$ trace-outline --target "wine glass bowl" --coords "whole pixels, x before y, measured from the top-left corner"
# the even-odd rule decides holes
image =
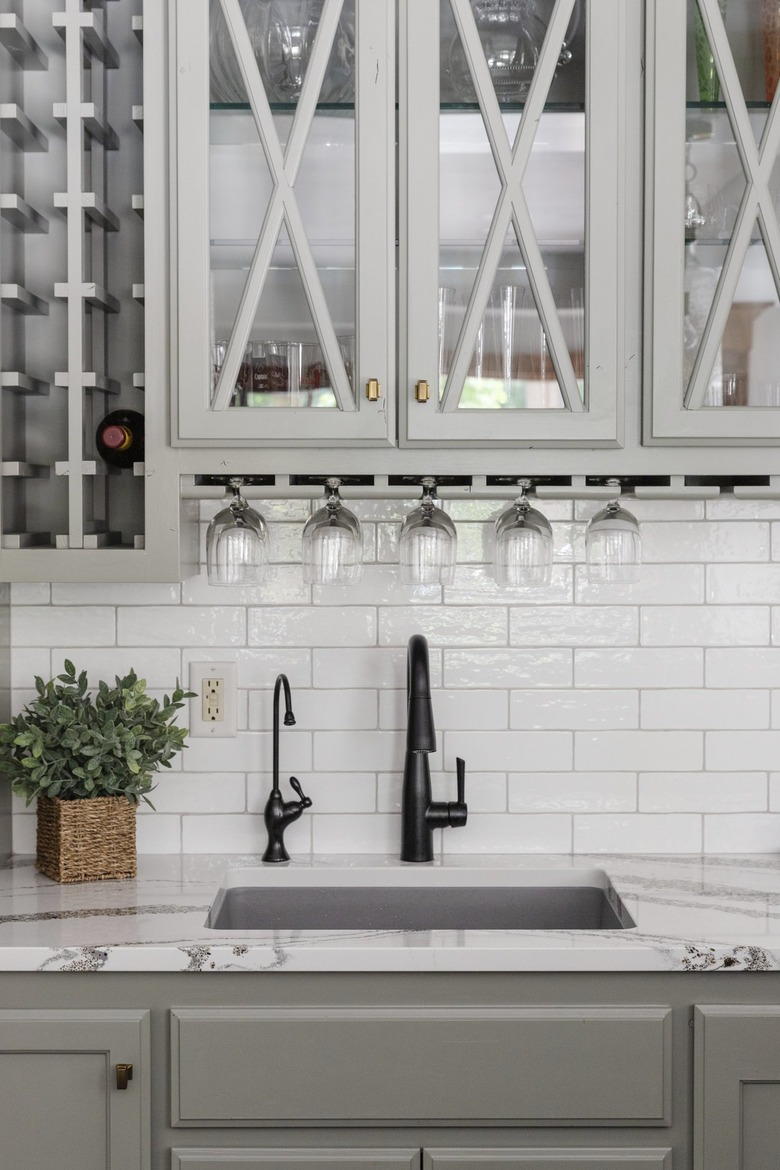
[[[302,540],[303,579],[306,584],[354,584],[362,577],[362,536],[358,519],[341,501],[338,491],[341,480],[330,477],[326,482],[327,499],[325,505],[313,514],[304,526]]]
[[[496,522],[493,567],[494,578],[501,587],[538,587],[547,585],[551,582],[553,561],[553,535],[550,523],[542,513],[532,507],[523,489],[522,494],[501,514]]]
[[[639,580],[641,567],[641,531],[636,517],[620,505],[618,499],[613,499],[592,517],[587,527],[585,540],[587,573],[589,580],[594,583],[614,583],[633,584]]]
[[[244,481],[233,480],[229,483],[235,495],[229,506],[215,515],[208,527],[206,537],[206,554],[208,581],[210,585],[225,586],[255,584],[264,580],[268,559],[269,538],[267,526],[261,515],[249,506],[239,492]]]
[[[457,552],[457,533],[453,520],[437,505],[434,479],[427,477],[422,480],[423,494],[420,505],[408,514],[402,526],[399,545],[400,574],[402,583],[407,586],[446,585],[453,584]]]

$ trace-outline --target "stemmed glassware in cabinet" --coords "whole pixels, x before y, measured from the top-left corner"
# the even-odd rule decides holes
[[[424,477],[421,482],[423,493],[420,505],[408,514],[402,526],[400,538],[400,569],[402,584],[411,586],[442,585],[451,584],[454,578],[457,550],[457,534],[453,520],[437,505],[436,492],[436,480],[432,477]]]
[[[531,485],[531,480],[519,480],[518,485],[521,489],[521,493],[511,506],[503,512],[496,522],[493,569],[496,582],[502,586],[546,586],[551,580],[553,560],[553,536],[550,523],[542,513],[532,507],[526,494]]]
[[[261,515],[249,506],[241,493],[245,481],[240,478],[230,479],[229,486],[233,493],[230,505],[215,515],[207,528],[206,543],[207,572],[209,584],[221,586],[256,584],[264,579],[268,558],[269,539],[267,526]]]
[[[302,540],[303,577],[306,584],[349,584],[357,582],[362,574],[362,537],[358,518],[344,506],[339,495],[340,478],[332,477],[326,480],[326,502],[304,525]]]
[[[608,485],[616,489],[616,497],[592,517],[586,531],[586,560],[588,579],[595,583],[618,583],[631,584],[639,581],[641,565],[641,531],[636,517],[619,504],[620,484],[619,480],[607,480]]]

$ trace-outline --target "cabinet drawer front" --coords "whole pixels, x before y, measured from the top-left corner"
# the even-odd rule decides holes
[[[672,1170],[671,1149],[555,1148],[532,1149],[511,1150],[457,1149],[427,1149],[423,1151],[423,1170]]]
[[[350,1008],[289,1009],[177,1009],[172,1012],[172,1120],[174,1125],[341,1124],[385,1123],[500,1124],[670,1124],[671,1010],[665,1007],[581,1008]]]
[[[348,1149],[272,1149],[260,1150],[250,1149],[189,1148],[171,1150],[172,1170],[345,1170],[419,1170],[420,1150]]]

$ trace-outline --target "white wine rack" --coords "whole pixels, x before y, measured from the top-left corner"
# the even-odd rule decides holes
[[[166,321],[166,155],[165,4],[153,0],[0,0],[0,434],[2,445],[0,488],[0,580],[170,580],[178,576],[178,483],[170,451],[166,449],[167,337],[164,327],[146,338],[147,315]],[[120,406],[146,415],[146,460],[122,471],[106,466],[97,454],[94,433],[103,415]],[[160,112],[151,126],[144,123],[144,106]]]

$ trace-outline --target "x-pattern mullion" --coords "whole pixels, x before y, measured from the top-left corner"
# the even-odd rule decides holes
[[[566,407],[575,411],[584,409],[579,393],[570,393],[576,385],[576,378],[522,186],[545,101],[554,77],[559,51],[572,14],[574,0],[559,0],[551,17],[537,68],[528,94],[514,148],[510,145],[469,0],[451,0],[453,13],[468,61],[501,186],[501,190],[479,265],[440,406],[442,411],[457,410],[459,396],[466,379],[479,328],[484,316],[511,222],[524,261]]]
[[[720,348],[723,335],[752,236],[753,226],[758,216],[767,257],[776,287],[780,293],[780,232],[769,185],[780,142],[780,120],[777,116],[777,104],[773,105],[759,146],[756,142],[733,56],[718,4],[700,3],[701,15],[718,72],[738,151],[746,179],[746,185],[713,299],[713,304],[684,400],[685,408],[696,409],[702,406]]]
[[[354,403],[334,328],[296,198],[294,186],[313,119],[340,13],[341,0],[325,0],[313,52],[308,65],[286,149],[282,149],[250,39],[238,0],[220,0],[274,187],[257,241],[212,402],[212,410],[222,410],[229,406],[248,343],[253,323],[283,223],[285,223],[338,405],[343,410],[354,410]]]

